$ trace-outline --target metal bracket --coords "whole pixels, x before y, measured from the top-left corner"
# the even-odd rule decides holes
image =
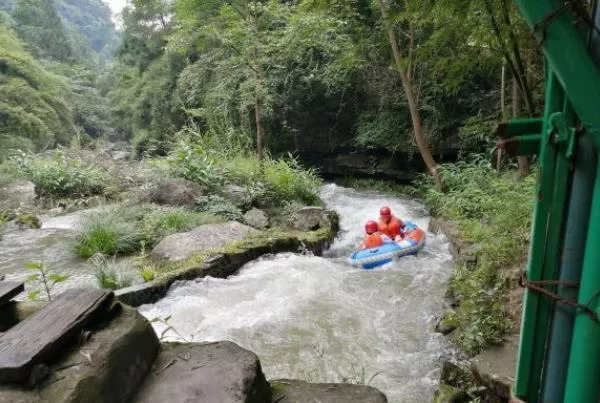
[[[560,112],[556,112],[550,116],[549,121],[550,128],[549,129],[551,132],[549,137],[549,141],[558,148],[564,150],[567,159],[572,160],[575,153],[578,130],[574,127],[569,127],[564,113]]]

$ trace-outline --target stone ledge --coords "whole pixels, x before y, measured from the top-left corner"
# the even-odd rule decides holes
[[[225,278],[236,273],[243,265],[264,255],[285,252],[296,252],[305,250],[317,255],[322,254],[325,249],[329,247],[338,232],[338,223],[333,221],[333,228],[329,229],[310,232],[301,232],[294,235],[290,233],[279,234],[256,241],[251,245],[236,247],[232,251],[214,254],[203,259],[187,268],[168,273],[152,281],[115,291],[116,298],[122,302],[135,307],[145,304],[156,302],[165,296],[169,288],[175,281],[186,280],[192,280],[196,278],[208,276],[220,278]]]
[[[68,350],[61,352],[54,362],[48,362],[48,367],[42,366],[48,377],[35,390],[28,390],[18,385],[0,385],[0,402],[36,403],[41,402],[128,402],[152,365],[159,346],[159,341],[150,323],[135,310],[117,303],[112,310],[114,317],[103,328],[92,330],[91,338],[83,343],[73,342]]]
[[[387,403],[387,398],[382,392],[371,386],[351,384],[325,383],[309,383],[299,380],[280,379],[271,381],[271,385],[273,389],[273,402],[284,403],[340,403],[344,402],[363,403]]]
[[[225,403],[267,403],[271,401],[271,389],[262,371],[260,361],[255,354],[229,341],[218,341],[220,342],[183,344],[177,343],[163,343],[161,349],[153,368],[133,401],[140,403],[188,402]]]

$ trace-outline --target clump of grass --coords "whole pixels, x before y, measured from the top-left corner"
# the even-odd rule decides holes
[[[157,273],[154,267],[146,265],[142,267],[139,271],[140,276],[143,280],[144,282],[148,282],[153,281],[156,277]]]
[[[449,292],[460,304],[455,314],[460,326],[455,337],[460,347],[470,355],[476,354],[487,345],[499,343],[510,328],[510,318],[508,314],[506,300],[510,287],[507,279],[514,274],[509,271],[522,264],[528,248],[530,222],[534,199],[535,174],[519,180],[513,171],[496,172],[485,158],[477,157],[469,161],[443,165],[439,167],[448,189],[446,193],[439,192],[428,177],[420,183],[421,195],[432,215],[456,222],[462,238],[476,247],[477,263],[474,267],[459,267],[450,280]]]
[[[74,248],[75,253],[84,258],[88,258],[97,253],[108,255],[128,254],[134,252],[138,249],[143,238],[142,230],[136,224],[135,219],[127,215],[124,211],[116,208],[105,211],[90,214],[83,219],[81,227],[76,236]]]
[[[115,258],[109,259],[105,256],[101,254],[96,254],[88,261],[94,269],[94,274],[96,278],[98,287],[102,289],[108,289],[115,290],[127,287],[132,284],[132,279],[129,273],[132,269],[125,263],[117,262]]]
[[[187,231],[204,224],[223,222],[224,218],[211,213],[190,211],[183,208],[162,207],[151,205],[119,205],[101,212],[91,213],[83,219],[81,227],[76,237],[74,249],[76,254],[82,257],[87,258],[97,253],[111,256],[116,255],[127,255],[141,250],[143,246],[152,247],[165,237],[173,233]]]

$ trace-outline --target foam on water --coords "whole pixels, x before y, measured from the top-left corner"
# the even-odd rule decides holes
[[[391,402],[430,402],[437,383],[439,360],[446,347],[441,336],[432,332],[434,315],[441,310],[445,284],[451,271],[451,260],[444,240],[429,233],[426,247],[419,257],[407,257],[372,271],[361,270],[347,264],[346,258],[362,237],[362,226],[368,217],[376,217],[380,205],[389,205],[395,214],[426,228],[428,221],[426,210],[416,201],[395,198],[374,192],[361,192],[332,185],[323,187],[322,196],[329,206],[340,213],[342,232],[324,258],[290,253],[265,257],[245,265],[238,274],[227,279],[206,278],[175,284],[164,299],[155,304],[140,307],[140,311],[148,318],[171,316],[169,323],[179,334],[169,330],[165,335],[168,339],[202,341],[230,340],[258,354],[267,378],[299,378],[314,382],[365,382],[375,375],[370,384],[382,390]],[[166,327],[163,323],[154,323],[159,335]]]

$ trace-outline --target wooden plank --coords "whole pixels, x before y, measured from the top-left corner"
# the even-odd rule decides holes
[[[13,298],[24,291],[24,283],[16,282],[4,281],[0,281],[0,306],[1,306],[7,303]]]
[[[68,343],[74,339],[89,322],[106,308],[113,298],[113,293],[102,290],[88,289],[71,289],[62,294],[35,314],[10,329],[0,336],[0,382],[15,382],[27,380],[31,370],[34,365],[47,362]]]

